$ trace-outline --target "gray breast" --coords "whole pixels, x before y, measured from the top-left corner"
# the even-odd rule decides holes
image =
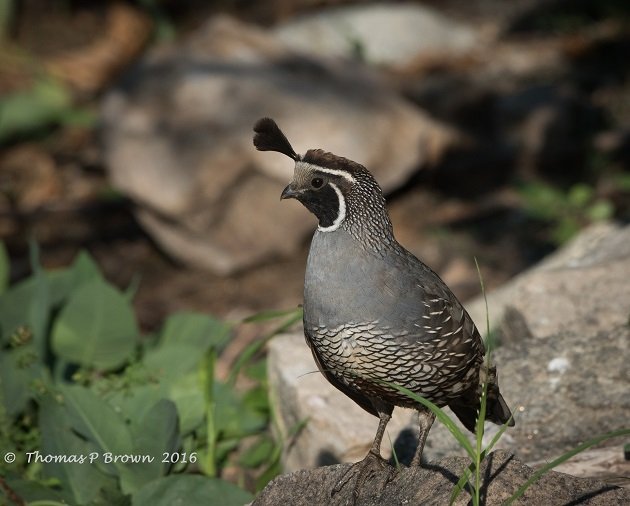
[[[305,333],[310,346],[314,348],[324,368],[345,384],[379,396],[396,397],[396,404],[408,405],[408,399],[392,392],[384,393],[382,381],[398,383],[442,404],[447,401],[446,397],[459,395],[471,378],[465,377],[473,372],[471,365],[480,357],[475,327],[459,304],[445,297],[444,286],[440,279],[414,257],[393,253],[380,255],[364,249],[342,229],[329,233],[316,232],[311,247],[305,277],[304,308]]]

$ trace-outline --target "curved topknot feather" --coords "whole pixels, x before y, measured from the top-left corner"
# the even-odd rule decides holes
[[[300,160],[300,156],[295,152],[286,137],[272,118],[264,117],[257,121],[253,128],[255,133],[253,142],[257,150],[262,151],[274,151],[282,153],[296,161]]]

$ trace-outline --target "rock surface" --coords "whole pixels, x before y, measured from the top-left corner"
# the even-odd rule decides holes
[[[561,332],[571,332],[590,335],[628,323],[630,314],[630,227],[604,223],[600,223],[586,229],[568,244],[548,257],[537,266],[516,277],[511,281],[488,295],[488,306],[491,323],[503,321],[507,307],[519,312],[533,337],[542,337]],[[485,303],[480,298],[465,306],[475,322],[485,322]],[[480,324],[479,328],[485,331],[485,326]]]
[[[301,16],[279,25],[274,31],[282,41],[303,52],[321,55],[343,57],[349,59],[362,59],[369,63],[403,66],[428,54],[433,57],[437,54],[460,53],[469,51],[479,43],[480,35],[472,28],[450,19],[426,6],[411,4],[390,4],[371,4],[332,8]]]
[[[627,426],[630,409],[630,364],[627,359],[630,353],[630,329],[626,324],[630,311],[627,281],[630,277],[630,228],[607,225],[587,230],[570,244],[515,281],[516,289],[498,289],[499,295],[489,294],[491,319],[495,321],[500,307],[513,306],[504,328],[517,329],[514,340],[496,349],[493,360],[498,366],[502,392],[515,413],[517,423],[504,434],[498,445],[529,461],[552,458],[594,436]],[[286,437],[291,427],[307,417],[310,421],[288,447],[283,460],[287,470],[317,466],[327,462],[355,461],[367,452],[376,430],[377,420],[327,383],[318,371],[302,335],[282,336],[271,342],[269,353],[269,375],[282,435]],[[427,440],[425,456],[430,460],[447,455],[464,453],[441,423],[436,423]],[[413,452],[415,426],[404,424],[410,420],[411,412],[399,409],[399,424],[387,428],[391,442],[399,440],[397,454]],[[486,424],[486,441],[494,435],[497,426]],[[544,283],[549,292],[533,290],[534,282]],[[476,312],[476,322],[485,322],[485,315]],[[618,440],[608,442],[621,449],[622,442]],[[388,439],[386,435],[383,454],[387,455]],[[474,302],[470,307],[479,308],[479,302]],[[606,317],[593,318],[598,312]],[[536,304],[535,310],[526,304]]]
[[[451,494],[456,483],[469,463],[468,459],[457,457],[447,457],[421,468],[402,467],[381,490],[384,472],[365,481],[356,504],[361,505],[398,506],[406,504],[440,505],[449,504]],[[296,506],[327,505],[343,505],[352,504],[352,492],[354,481],[349,482],[331,498],[330,492],[350,466],[346,464],[300,471],[280,476],[267,485],[255,500],[252,506],[275,506],[279,504],[290,504]],[[578,478],[555,472],[549,472],[528,488],[524,495],[515,504],[544,505],[548,506],[572,504],[609,506],[627,504],[630,500],[630,490],[618,488],[596,480]],[[498,451],[491,454],[482,466],[481,476],[483,480],[481,492],[484,504],[488,506],[501,505],[524,483],[532,476],[533,470],[525,465],[517,458],[506,452]],[[470,499],[468,492],[462,492],[454,504],[459,505],[469,504]]]
[[[279,194],[290,179],[294,165],[284,155],[256,152],[252,145],[252,126],[259,117],[274,116],[298,152],[320,146],[369,166],[386,191],[403,184],[414,171],[435,159],[452,139],[452,133],[417,110],[384,85],[371,70],[361,66],[318,60],[294,53],[266,31],[218,16],[178,45],[154,49],[118,88],[105,97],[103,112],[103,136],[107,164],[112,184],[139,204],[139,219],[165,251],[183,261],[221,273],[229,273],[280,254],[294,253],[314,222],[303,207],[279,202]]]

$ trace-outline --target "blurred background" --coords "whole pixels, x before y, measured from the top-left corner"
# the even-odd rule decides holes
[[[292,164],[281,156],[255,154],[251,145],[251,126],[260,115],[274,116],[299,153],[318,146],[366,164],[387,190],[398,239],[439,272],[462,299],[479,292],[472,256],[478,257],[490,289],[540,259],[593,220],[630,217],[630,115],[628,3],[620,0],[586,1],[500,0],[378,3],[335,1],[175,1],[3,0],[1,5],[0,232],[13,260],[12,279],[23,277],[29,270],[27,244],[30,237],[39,242],[45,267],[66,266],[81,247],[93,254],[109,279],[124,287],[137,275],[141,280],[135,302],[143,329],[153,329],[171,311],[187,307],[222,316],[299,304],[302,273],[313,219],[293,203],[279,204],[278,195],[291,176]]]
[[[233,321],[263,310],[296,308],[301,302],[302,278],[314,219],[296,203],[279,202],[279,194],[292,175],[292,162],[281,155],[255,152],[251,142],[253,123],[262,116],[274,117],[298,152],[319,147],[365,164],[385,188],[398,240],[436,270],[463,301],[481,292],[473,257],[478,258],[488,291],[500,285],[567,242],[584,227],[603,220],[630,220],[630,4],[623,0],[458,0],[399,2],[276,0],[253,2],[238,0],[0,0],[0,235],[10,258],[10,279],[14,283],[30,275],[29,240],[39,244],[41,264],[47,269],[67,267],[81,250],[88,250],[108,280],[121,289],[134,285],[133,306],[142,332],[153,332],[175,311],[198,311]],[[241,351],[261,335],[258,328],[239,326],[217,366],[228,372]]]

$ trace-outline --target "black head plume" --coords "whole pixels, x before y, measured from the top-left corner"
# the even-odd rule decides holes
[[[272,118],[265,117],[258,120],[254,126],[254,137],[253,142],[257,150],[262,151],[274,151],[282,153],[296,161],[300,161],[300,156],[295,152],[286,137]]]

